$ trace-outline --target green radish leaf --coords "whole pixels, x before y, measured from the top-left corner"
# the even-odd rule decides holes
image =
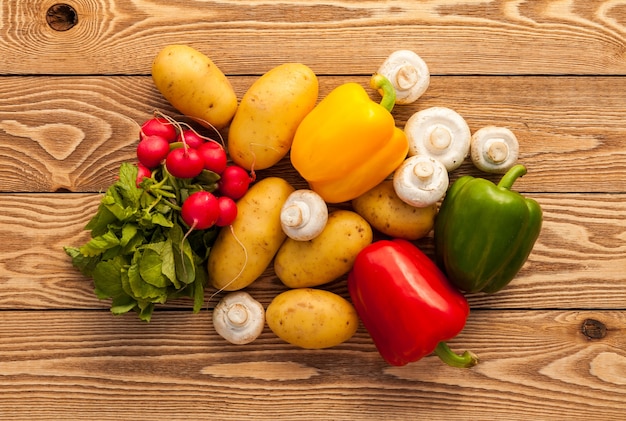
[[[160,202],[154,207],[157,212],[161,214],[169,221],[171,225],[169,226],[173,225],[173,224],[169,218],[171,218],[172,206],[169,204],[165,202]]]
[[[92,257],[83,255],[78,248],[72,247],[64,247],[66,254],[72,258],[72,265],[80,271],[84,276],[88,277],[92,277],[92,273],[96,266],[101,260],[100,256],[94,256]]]
[[[138,306],[137,305],[137,301],[128,295],[124,294],[113,298],[110,310],[113,314],[118,315],[124,314]]]
[[[134,299],[136,298],[131,287],[129,278],[130,274],[130,267],[127,267],[126,270],[122,270],[121,283],[121,287],[125,294]]]
[[[149,284],[159,288],[164,288],[170,283],[167,277],[162,274],[162,261],[160,253],[150,248],[146,248],[143,252],[139,261],[139,272],[142,279]]]
[[[170,220],[164,215],[160,213],[156,212],[151,214],[151,220],[152,224],[158,225],[169,228],[173,227],[174,223]]]
[[[176,274],[176,265],[174,255],[174,251],[171,240],[169,237],[165,242],[161,251],[160,255],[162,262],[161,270],[163,275],[166,276],[173,285],[175,289],[181,289],[181,284],[178,280]]]
[[[207,282],[205,271],[201,270],[196,270],[197,275],[196,280],[192,283],[193,289],[193,298],[194,302],[193,307],[193,312],[198,313],[202,308],[204,304],[204,289]]]
[[[208,191],[211,192],[217,189],[217,184],[220,179],[220,175],[216,173],[209,170],[203,170],[200,175],[195,178],[195,181],[203,185],[203,188]]]
[[[141,246],[146,243],[146,239],[144,235],[143,231],[138,229],[136,233],[119,252],[123,255],[132,256],[137,249]]]
[[[130,223],[126,223],[122,228],[121,233],[120,244],[121,246],[125,246],[137,235],[138,229],[137,225]]]
[[[120,251],[121,247],[119,245],[110,248],[104,251],[101,256],[101,260],[109,260],[121,255]]]
[[[98,208],[97,212],[87,224],[85,227],[86,230],[91,230],[91,236],[96,237],[102,235],[108,231],[108,226],[117,220],[116,216],[111,212],[107,208],[101,204]]]
[[[143,190],[136,186],[136,180],[138,173],[138,167],[129,163],[122,163],[119,172],[119,181],[116,183],[119,188],[123,190],[123,194],[128,201],[128,205],[137,208],[139,204],[139,199],[142,194]]]
[[[153,312],[155,305],[153,302],[145,300],[139,300],[137,308],[140,320],[147,322],[150,322]]]
[[[79,249],[82,254],[86,256],[92,257],[101,254],[105,251],[119,245],[120,243],[115,233],[109,230],[108,232],[100,236],[93,238],[85,244]]]
[[[94,280],[95,292],[98,298],[101,299],[116,297],[125,293],[122,287],[122,272],[123,258],[119,257],[118,258],[106,261],[102,261],[96,265],[92,275]]]
[[[184,284],[189,284],[193,282],[195,278],[195,266],[192,251],[189,242],[184,236],[182,229],[179,225],[175,225],[169,230],[169,234],[172,245],[176,274],[177,278]]]
[[[144,281],[140,274],[139,268],[137,263],[132,263],[128,270],[128,278],[133,297],[137,298],[137,301],[144,300],[161,303],[167,302],[167,292],[166,288],[158,288]]]
[[[119,221],[124,222],[128,221],[135,213],[135,209],[126,207],[122,204],[122,199],[118,197],[112,195],[108,195],[104,197],[102,201],[102,205],[112,213]]]

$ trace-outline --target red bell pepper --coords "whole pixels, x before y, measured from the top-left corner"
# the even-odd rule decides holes
[[[471,367],[477,363],[477,357],[467,350],[463,355],[454,354],[444,341],[457,337],[464,327],[470,310],[465,296],[454,287],[431,259],[412,243],[401,239],[375,241],[360,252],[348,277],[348,285],[350,296],[359,316],[382,357],[391,365],[402,366],[418,360],[434,351],[445,363],[457,367]]]

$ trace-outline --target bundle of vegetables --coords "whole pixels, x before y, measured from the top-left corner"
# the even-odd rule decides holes
[[[230,225],[238,212],[234,200],[244,195],[250,181],[248,173],[239,167],[231,166],[236,171],[227,172],[226,155],[219,143],[204,139],[191,129],[185,129],[177,122],[162,118],[154,118],[143,123],[137,150],[138,164],[123,163],[120,168],[118,180],[110,186],[102,198],[97,211],[84,228],[91,231],[91,239],[80,247],[65,247],[66,253],[72,258],[72,262],[84,275],[93,279],[97,298],[111,300],[111,311],[115,314],[122,314],[134,309],[142,320],[149,321],[155,305],[180,297],[193,298],[193,312],[199,312],[204,302],[204,289],[207,283],[206,261],[220,226]],[[202,154],[202,148],[218,153]],[[199,166],[194,167],[194,157],[199,157]]]

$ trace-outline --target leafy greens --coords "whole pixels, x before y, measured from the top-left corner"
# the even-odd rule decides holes
[[[207,283],[206,260],[217,233],[215,228],[190,231],[180,217],[180,205],[192,193],[199,190],[214,191],[220,175],[205,170],[199,177],[192,180],[175,178],[169,174],[163,165],[154,171],[151,178],[146,178],[137,186],[137,166],[124,162],[120,168],[118,180],[108,188],[101,200],[97,211],[84,228],[91,231],[91,239],[80,247],[64,247],[65,252],[71,257],[73,265],[85,276],[93,279],[95,293],[98,299],[111,299],[111,313],[118,315],[134,310],[142,321],[150,321],[155,305],[165,303],[172,298],[187,297],[193,299],[193,311],[197,313],[201,310],[204,300],[204,289]]]

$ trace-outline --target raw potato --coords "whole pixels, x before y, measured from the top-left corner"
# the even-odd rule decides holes
[[[229,129],[228,140],[228,148],[230,156],[235,163],[247,169],[263,169],[271,167],[283,158],[290,149],[296,129],[302,120],[315,105],[318,97],[318,81],[314,72],[304,64],[296,63],[286,63],[273,68],[258,79],[248,90],[243,97]]]
[[[350,302],[335,293],[323,290],[307,288],[299,288],[286,291],[275,297],[266,310],[266,320],[269,327],[279,338],[291,344],[302,348],[311,349],[329,348],[340,344],[351,338],[357,330],[359,321],[356,311]]]
[[[152,65],[152,77],[155,85],[162,94],[177,110],[206,127],[223,128],[231,121],[237,109],[237,98],[230,82],[224,74],[212,61],[209,57],[191,47],[184,45],[169,45],[162,49],[155,58]]]
[[[288,237],[279,250],[274,261],[274,269],[276,274],[285,285],[291,288],[311,287],[321,285],[334,280],[349,272],[358,253],[365,247],[372,242],[373,236],[372,229],[366,220],[355,212],[347,210],[337,210],[329,214],[328,220],[325,228],[316,238],[308,241],[298,241]]]
[[[280,208],[294,188],[284,179],[276,177],[268,177],[253,184],[245,195],[237,202],[238,216],[230,227],[225,227],[221,229],[215,242],[210,251],[208,262],[208,273],[211,284],[219,290],[232,291],[239,290],[249,285],[257,279],[270,264],[273,258],[286,237],[281,227],[280,218]]]
[[[435,217],[437,212],[437,203],[423,208],[411,206],[400,199],[395,192],[392,180],[386,180],[375,187],[352,201],[352,208],[370,223],[373,228],[388,236],[413,240],[424,237],[433,229]]]

